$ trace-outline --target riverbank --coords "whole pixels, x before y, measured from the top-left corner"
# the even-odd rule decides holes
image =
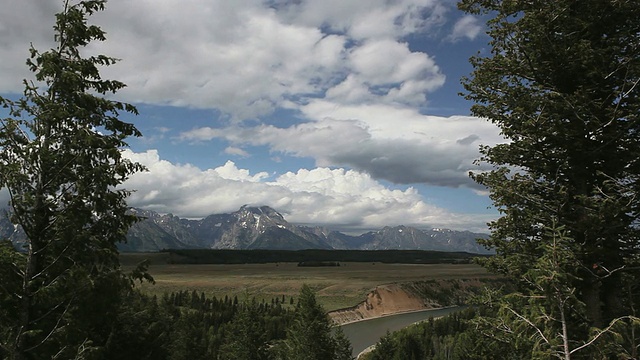
[[[372,345],[366,348],[355,356],[355,360],[359,360],[369,353],[375,350],[376,345]]]
[[[434,316],[429,316],[418,320],[407,325],[406,327],[411,326],[418,324],[423,321],[430,319],[438,319],[449,314],[449,311],[458,311],[462,309],[466,308],[466,306],[448,306],[446,307],[437,308],[422,310],[409,311],[402,313],[385,315],[378,317],[383,319],[386,317],[391,317],[396,315],[411,314],[423,314],[426,312],[434,311],[440,315]],[[356,360],[359,360],[367,354],[375,350],[377,343],[367,347],[361,351],[353,354]],[[374,320],[379,318],[372,318],[370,319],[365,319],[343,324],[341,326],[360,322],[364,322],[368,320]]]
[[[424,310],[434,308],[429,302],[406,290],[400,284],[388,284],[376,286],[372,291],[368,293],[366,299],[357,305],[352,307],[332,311],[328,313],[331,319],[338,325],[342,325],[359,321],[397,314]]]
[[[356,320],[351,321],[335,325],[339,326],[350,325],[350,324],[362,322],[366,321],[399,315],[418,313],[421,313],[427,311],[431,311],[446,310],[454,308],[461,308],[461,306],[457,306],[453,306],[437,307],[431,308],[427,308],[415,310],[410,310],[393,313],[367,318]]]
[[[491,279],[435,279],[378,285],[366,295],[366,298],[355,306],[331,311],[328,314],[335,324],[342,325],[363,320],[377,318],[383,316],[423,310],[444,308],[464,304],[470,296],[479,293],[482,288],[500,280]]]
[[[353,322],[349,324],[341,325],[341,329],[352,345],[352,355],[355,357],[371,346],[376,344],[387,332],[394,332],[418,322],[426,320],[430,318],[436,318],[444,316],[456,311],[460,310],[460,307],[451,307],[440,309],[431,309],[395,314]]]

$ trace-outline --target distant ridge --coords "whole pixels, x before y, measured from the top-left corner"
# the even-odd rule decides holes
[[[231,213],[217,214],[210,215],[200,220],[183,219],[171,214],[163,215],[153,211],[133,208],[132,212],[145,219],[133,225],[127,236],[128,242],[118,246],[120,250],[126,252],[158,251],[164,249],[244,249],[298,250],[307,249],[384,250],[414,250],[461,251],[482,254],[490,253],[476,242],[476,238],[487,238],[486,234],[440,229],[423,230],[405,226],[385,227],[380,230],[354,236],[320,227],[297,226],[287,222],[279,212],[268,206],[252,207],[243,205],[239,210]],[[10,239],[17,248],[25,241],[25,234],[9,222],[7,212],[0,212],[0,236]]]

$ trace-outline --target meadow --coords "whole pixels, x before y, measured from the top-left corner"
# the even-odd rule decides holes
[[[121,254],[121,262],[125,269],[133,267],[137,262],[148,259],[150,263],[149,271],[157,283],[139,285],[142,291],[160,296],[164,293],[188,290],[200,292],[220,298],[227,296],[231,298],[238,297],[239,301],[254,298],[259,301],[285,297],[288,302],[291,297],[296,297],[302,285],[307,284],[315,290],[317,298],[327,311],[353,306],[364,300],[367,293],[379,285],[436,279],[452,279],[493,278],[494,276],[476,264],[398,264],[354,262],[341,263],[336,267],[299,267],[296,263],[288,262],[257,264],[167,264],[167,254],[159,253],[132,254]]]

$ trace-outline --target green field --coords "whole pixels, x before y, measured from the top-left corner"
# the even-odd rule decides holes
[[[198,265],[166,264],[167,255],[162,253],[154,254],[122,254],[121,261],[126,270],[143,259],[149,259],[151,263],[149,271],[156,281],[156,285],[144,284],[141,287],[144,292],[159,295],[163,293],[183,290],[203,292],[210,296],[222,297],[227,296],[242,299],[254,297],[259,300],[269,301],[273,298],[284,295],[288,298],[297,295],[302,284],[307,284],[317,291],[317,298],[328,311],[355,305],[364,300],[366,294],[378,285],[436,279],[462,279],[495,277],[476,264],[421,264],[343,263],[338,267],[298,267],[296,263],[239,264],[222,265],[210,264]]]

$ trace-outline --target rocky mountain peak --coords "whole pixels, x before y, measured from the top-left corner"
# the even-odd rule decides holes
[[[284,229],[289,229],[293,226],[287,222],[282,215],[275,210],[267,206],[255,207],[243,206],[237,211],[232,214],[232,217],[235,218],[235,225],[243,228],[255,233],[252,235],[256,236],[262,233],[267,229],[273,227]]]
[[[268,206],[253,207],[247,205],[243,205],[238,211],[233,214],[240,218],[246,218],[250,216],[259,217],[265,217],[270,218],[274,220],[285,221],[283,215],[282,215],[274,209]]]
[[[151,210],[131,209],[132,213],[144,218],[131,228],[127,236],[128,242],[119,246],[122,251],[156,251],[167,248],[265,249],[299,250],[304,249],[358,249],[362,250],[409,249],[452,251],[465,251],[475,253],[487,253],[486,249],[476,243],[475,239],[487,235],[443,229],[423,230],[402,225],[384,228],[357,236],[348,235],[322,227],[309,227],[290,224],[279,212],[268,206],[251,206],[245,205],[235,212],[211,215],[199,220],[182,219],[172,214],[160,214]],[[0,238],[9,238],[19,249],[26,239],[26,235],[9,221],[9,214],[0,212]]]

